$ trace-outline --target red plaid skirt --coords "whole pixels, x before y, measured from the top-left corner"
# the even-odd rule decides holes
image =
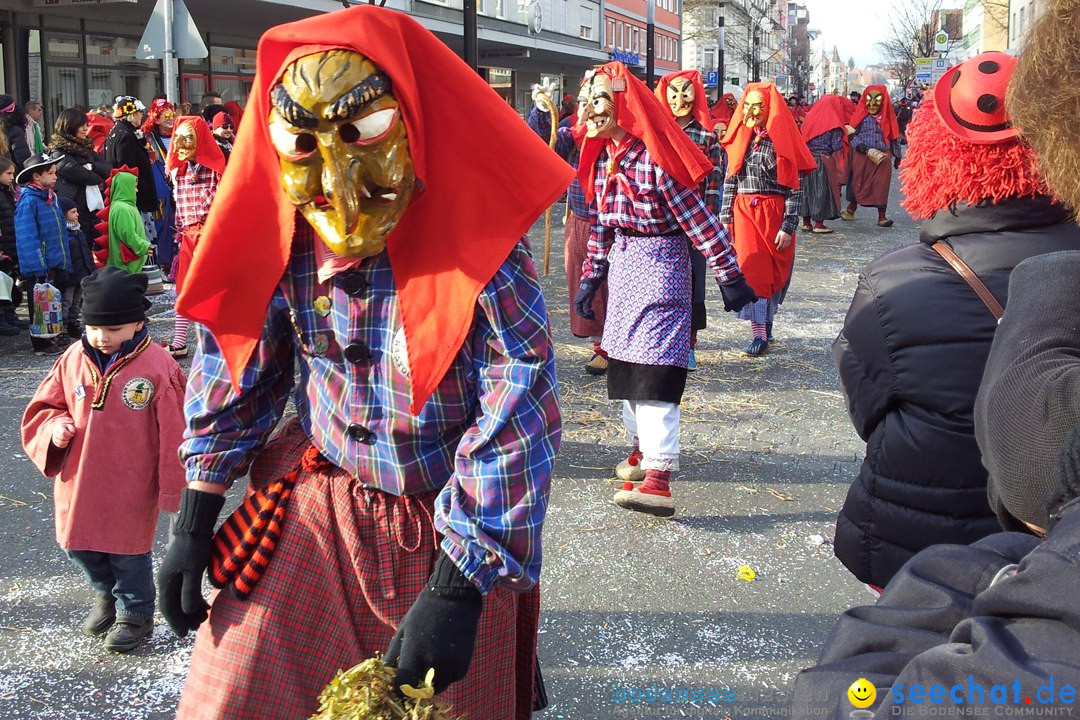
[[[321,467],[301,469],[283,524],[282,535],[269,566],[251,595],[241,602],[225,591],[215,595],[208,621],[198,630],[190,670],[177,713],[179,720],[307,719],[317,710],[317,697],[336,671],[350,667],[385,650],[398,624],[430,576],[439,550],[431,514],[436,493],[398,497],[369,487],[325,461]],[[470,673],[439,696],[458,713],[471,720],[513,720],[530,718],[532,709],[540,589],[518,594],[498,586],[485,597]],[[298,466],[309,441],[294,420],[270,443],[251,468],[252,486],[259,487]]]

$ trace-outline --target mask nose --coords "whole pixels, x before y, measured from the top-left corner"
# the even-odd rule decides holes
[[[349,173],[351,158],[343,149],[332,145],[324,145],[321,152],[323,159],[323,166],[321,175],[322,193],[326,201],[334,208],[336,216],[335,231],[343,238],[352,234],[359,225],[360,205],[358,194],[359,188],[351,188]]]

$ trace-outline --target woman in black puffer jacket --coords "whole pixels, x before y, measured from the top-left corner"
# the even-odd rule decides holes
[[[113,167],[93,150],[93,143],[89,136],[89,126],[86,114],[78,110],[69,108],[62,111],[56,120],[50,146],[51,150],[64,154],[57,166],[57,180],[55,191],[58,195],[73,200],[78,210],[80,225],[88,240],[92,241],[99,235],[94,227],[98,221],[93,212],[88,209],[87,192],[88,187],[100,187],[107,179]]]
[[[905,205],[914,218],[926,217],[918,244],[891,251],[871,263],[862,274],[842,331],[832,347],[851,419],[867,446],[867,455],[838,517],[834,550],[845,566],[863,582],[883,588],[903,564],[922,548],[941,543],[969,544],[1000,529],[987,500],[987,474],[982,464],[973,429],[973,406],[998,322],[968,284],[930,246],[939,241],[948,246],[976,273],[1003,306],[1006,300],[1010,271],[1022,260],[1039,254],[1080,248],[1080,231],[1068,209],[1053,200],[1039,177],[1033,153],[1011,128],[983,138],[971,127],[1007,126],[1003,88],[1016,60],[1000,53],[985,53],[949,71],[961,73],[954,86],[950,75],[942,81],[951,94],[948,124],[937,111],[934,97],[927,96],[908,130],[909,151],[900,173]],[[999,99],[993,114],[979,110],[989,102],[964,104],[963,96],[977,98],[990,95]],[[956,122],[951,112],[959,108],[970,112],[968,128]]]

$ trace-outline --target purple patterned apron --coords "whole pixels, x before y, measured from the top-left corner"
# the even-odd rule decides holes
[[[616,237],[609,252],[608,303],[602,346],[611,357],[628,362],[651,365],[670,365],[684,368],[688,365],[691,324],[691,280],[686,238],[681,234],[662,236],[625,236],[616,230]]]

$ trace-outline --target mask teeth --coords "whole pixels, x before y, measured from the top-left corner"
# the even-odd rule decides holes
[[[371,198],[372,196],[365,184],[361,184],[360,191],[365,198]]]

